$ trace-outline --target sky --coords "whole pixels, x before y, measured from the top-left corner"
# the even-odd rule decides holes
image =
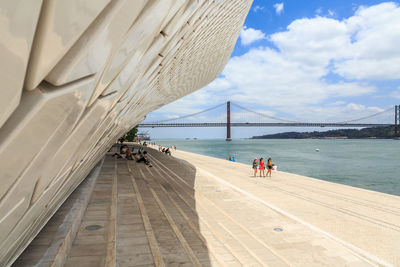
[[[230,101],[244,107],[264,114],[289,120],[305,122],[339,122],[361,117],[380,112],[400,103],[400,1],[356,0],[309,0],[305,1],[291,0],[281,1],[255,0],[246,19],[234,50],[228,63],[218,78],[205,87],[189,95],[150,113],[145,122],[155,121],[194,113]],[[142,130],[148,131],[153,139],[188,138],[225,138],[226,128],[155,128]],[[238,128],[232,128],[232,138],[246,138],[257,135],[289,131],[306,131],[321,130],[321,128]],[[192,118],[195,122],[222,122],[226,116],[224,106]],[[379,116],[362,122],[369,123],[394,123],[394,112],[386,112]],[[244,115],[234,106],[232,110],[233,121],[253,121],[258,119],[250,114]]]

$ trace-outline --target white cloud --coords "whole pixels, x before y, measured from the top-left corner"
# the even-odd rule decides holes
[[[218,96],[212,97],[213,93],[208,90],[199,90],[182,98],[177,100],[158,109],[155,113],[159,113],[171,114],[175,115],[178,114],[182,115],[183,114],[191,114],[213,106],[218,104],[222,102]],[[152,116],[147,119],[152,121],[155,119]]]
[[[256,5],[253,9],[253,12],[257,13],[258,11],[262,11],[266,8],[263,6]]]
[[[272,6],[276,9],[275,10],[277,15],[279,15],[283,12],[284,8],[284,4],[283,2],[281,3],[277,3]]]
[[[339,74],[350,79],[387,80],[400,79],[400,51],[399,47],[400,41],[400,7],[394,3],[390,2],[366,8],[364,7],[358,9],[354,15],[344,22],[346,26],[350,40],[347,57],[335,63],[335,71]]]
[[[333,17],[336,16],[336,12],[332,10],[328,9],[327,12],[326,14],[325,12],[325,16],[329,17]],[[323,16],[324,12],[323,8],[321,7],[315,10],[315,14],[317,14],[319,16]]]
[[[245,46],[257,41],[261,40],[266,38],[265,34],[262,31],[251,28],[246,28],[248,27],[244,26],[240,33],[240,36],[241,44]]]
[[[180,117],[177,115],[166,115],[167,119],[176,119]]]
[[[395,3],[384,3],[376,6],[359,8],[351,18],[341,20],[319,16],[295,20],[284,31],[268,36],[269,41],[277,48],[265,47],[254,48],[242,55],[231,58],[220,77],[203,89],[170,105],[163,107],[162,111],[172,112],[173,110],[188,114],[203,109],[198,107],[204,105],[209,107],[230,99],[245,106],[282,114],[289,119],[304,121],[342,121],[360,117],[380,111],[379,107],[363,105],[348,98],[353,97],[371,96],[375,92],[400,99],[400,88],[395,90],[376,88],[371,81],[382,80],[397,81],[400,77],[400,22],[400,8]],[[261,31],[250,28],[244,28],[240,36],[242,44],[246,45],[267,37]],[[383,115],[389,118],[393,114]],[[328,78],[333,74],[335,79]]]
[[[334,19],[321,17],[317,17],[312,19],[299,19],[294,21],[287,27],[287,31],[277,33],[270,36],[270,40],[278,47],[282,54],[289,58],[302,64],[305,64],[311,67],[321,68],[327,65],[333,59],[339,58],[347,56],[350,44],[345,23]]]
[[[232,58],[226,67],[223,72],[224,77],[231,85],[230,89],[219,88],[219,92],[223,94],[230,94],[233,101],[244,103],[254,104],[260,102],[266,106],[271,106],[279,108],[283,108],[295,105],[317,104],[324,100],[332,97],[357,96],[372,92],[375,89],[371,86],[367,86],[354,82],[342,82],[330,84],[321,78],[328,73],[324,65],[310,66],[308,62],[302,63],[296,60],[292,60],[278,51],[268,48],[258,48],[251,50],[242,56]],[[213,83],[208,88],[212,87],[216,88]]]
[[[397,99],[400,99],[400,87],[397,88],[397,89],[391,92],[390,96]]]
[[[348,19],[340,21],[335,19],[322,17],[309,18],[296,20],[287,27],[287,31],[281,32],[270,36],[271,41],[278,47],[283,54],[293,60],[312,66],[326,66],[329,62],[333,62],[333,71],[347,79],[384,80],[400,79],[400,50],[397,46],[400,42],[400,9],[395,3],[384,3],[376,6],[359,8],[354,15]]]
[[[342,122],[359,118],[377,113],[384,110],[380,108],[375,106],[368,106],[355,103],[343,103],[345,102],[334,105],[316,106],[294,106],[292,111],[298,113],[300,118],[305,122]],[[378,116],[360,121],[360,123],[378,123],[389,122],[392,120],[393,114],[390,112],[386,112]]]
[[[359,96],[371,93],[375,91],[375,87],[354,82],[345,82],[341,81],[341,82],[326,85],[327,89],[328,90],[333,93],[333,95],[341,97]]]

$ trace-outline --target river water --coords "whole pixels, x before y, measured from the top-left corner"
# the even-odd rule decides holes
[[[156,140],[157,145],[170,146],[175,145],[181,150],[219,158],[226,159],[230,156],[234,156],[236,161],[250,165],[248,170],[254,158],[272,158],[272,162],[278,166],[278,170],[334,182],[400,196],[400,140],[356,140],[352,139],[340,140],[302,139],[301,140],[289,139],[258,140],[247,139],[240,139],[229,142],[223,140]]]

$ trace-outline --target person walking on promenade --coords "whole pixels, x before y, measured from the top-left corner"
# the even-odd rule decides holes
[[[265,177],[265,164],[263,158],[260,158],[259,163],[259,169],[260,177]]]
[[[267,175],[268,177],[268,173],[271,178],[273,165],[271,159],[272,158],[268,158],[267,163]]]
[[[253,162],[253,163],[252,167],[254,171],[254,177],[256,177],[257,173],[258,162],[256,157]]]

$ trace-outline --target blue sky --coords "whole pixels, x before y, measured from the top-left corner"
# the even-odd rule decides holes
[[[250,109],[274,116],[299,121],[343,121],[376,113],[396,104],[400,104],[400,1],[351,1],[337,0],[279,1],[255,0],[248,15],[230,60],[220,76],[206,87],[149,114],[146,121],[153,121],[193,113],[230,100]],[[150,134],[154,139],[175,138],[224,138],[226,129],[198,129],[182,128],[180,129],[151,129]],[[310,131],[319,129],[261,128],[232,128],[232,138],[244,138],[256,135],[294,130]],[[198,121],[223,121],[225,114],[221,108],[192,119]],[[391,112],[364,122],[392,122],[394,117]],[[252,120],[251,116],[241,118],[234,108],[231,115],[237,120]]]

